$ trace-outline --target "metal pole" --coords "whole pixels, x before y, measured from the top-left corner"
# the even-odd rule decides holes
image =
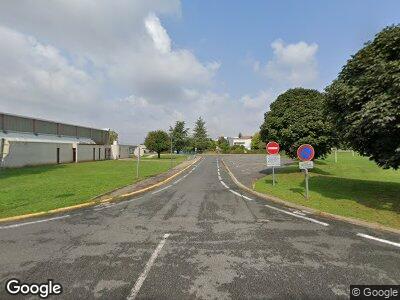
[[[306,193],[306,199],[309,199],[309,192],[308,177],[308,169],[305,169],[305,177]]]
[[[171,156],[170,159],[171,164],[170,168],[172,169],[173,165],[172,158],[172,148],[173,150],[172,143],[172,132],[171,134],[171,140],[170,155]]]
[[[0,141],[0,172],[3,166],[4,156],[3,158],[4,154],[4,150],[5,140],[3,137]]]
[[[140,156],[140,145],[138,145],[138,151],[137,164],[136,177],[139,178],[139,172]]]
[[[272,174],[273,182],[273,186],[275,186],[275,178],[274,165],[272,168]]]

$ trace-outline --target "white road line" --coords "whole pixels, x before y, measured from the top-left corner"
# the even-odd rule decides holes
[[[307,220],[311,222],[312,222],[325,226],[329,226],[329,224],[323,222],[307,217],[303,216],[293,213],[277,208],[269,205],[263,205],[265,206],[278,211],[285,213],[289,215],[295,216],[295,217]]]
[[[159,193],[160,192],[172,186],[173,185],[169,185],[167,186],[166,186],[163,188],[152,193],[153,194]]]
[[[160,252],[165,244],[167,239],[170,235],[169,233],[165,234],[164,234],[163,238],[159,243],[157,247],[151,256],[145,267],[143,271],[137,280],[134,286],[131,291],[130,295],[127,298],[127,300],[131,300],[135,299],[138,294],[140,289],[146,278],[151,268]]]
[[[388,244],[392,245],[393,246],[400,247],[400,243],[396,243],[388,240],[377,238],[373,236],[367,235],[368,234],[357,233],[357,237],[358,236],[373,240]]]
[[[4,226],[1,226],[0,229],[16,228],[17,227],[34,224],[39,223],[47,222],[50,221],[62,219],[70,217],[70,215],[65,215],[63,216],[57,217],[41,220],[28,222],[16,224]]]
[[[242,197],[250,201],[253,201],[253,199],[244,195],[242,195]]]
[[[174,182],[173,185],[179,183],[183,178],[183,177],[179,179]]]
[[[222,179],[220,175],[218,175],[218,178],[221,182]]]
[[[225,184],[225,182],[221,180],[222,181],[220,181],[223,186],[228,189],[230,188]]]
[[[236,195],[240,197],[242,197],[248,200],[252,201],[253,199],[250,198],[235,191],[230,189],[230,193],[231,192]]]
[[[300,211],[299,211],[295,210],[297,211],[292,211],[293,213],[303,216],[305,216],[305,214]]]
[[[240,197],[243,196],[241,194],[235,191],[230,189],[229,191],[236,195]]]

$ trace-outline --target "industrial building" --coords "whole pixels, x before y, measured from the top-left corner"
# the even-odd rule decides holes
[[[2,167],[20,167],[33,165],[70,163],[75,162],[105,160],[112,158],[111,147],[109,144],[109,131],[75,125],[4,113],[0,113],[0,159]]]

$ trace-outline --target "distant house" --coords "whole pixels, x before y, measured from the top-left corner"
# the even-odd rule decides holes
[[[251,142],[252,136],[241,136],[240,138],[238,137],[227,137],[227,141],[228,140],[230,146],[239,145],[243,145],[247,150],[251,150]]]

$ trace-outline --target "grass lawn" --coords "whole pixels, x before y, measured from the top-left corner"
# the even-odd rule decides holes
[[[93,162],[87,162],[75,164],[52,165],[29,167],[14,169],[5,169],[0,171],[0,218],[29,213],[39,212],[86,202],[94,197],[117,188],[122,187],[166,171],[170,168],[170,161],[162,157],[162,159],[141,160],[140,165],[140,179],[136,178],[136,160],[113,160]],[[188,156],[178,156],[174,161],[175,165],[185,160]]]
[[[315,167],[310,173],[309,185],[310,189],[310,200],[305,199],[305,190],[304,174],[299,171],[297,163],[277,171],[277,184],[273,188],[271,174],[255,182],[255,190],[264,193],[274,195],[294,203],[306,206],[330,213],[369,221],[395,228],[400,228],[400,171],[384,170],[378,167],[366,158],[357,155],[353,157],[351,153],[338,153],[338,163],[333,162],[335,156],[331,155],[324,160],[315,161]]]

